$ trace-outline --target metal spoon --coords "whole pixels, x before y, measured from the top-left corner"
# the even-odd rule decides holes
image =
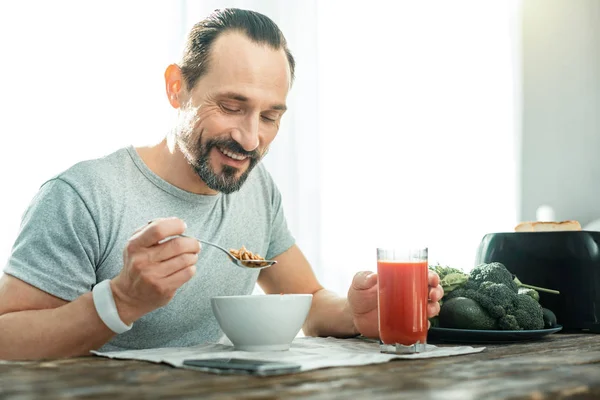
[[[212,246],[220,250],[226,254],[233,263],[239,267],[246,269],[260,270],[272,266],[278,262],[275,260],[240,260],[236,258],[226,249],[216,244],[203,240],[187,235],[182,234],[176,236],[191,238],[196,240],[204,244]],[[257,266],[250,266],[244,265],[244,263],[257,264]],[[259,266],[259,264],[265,263],[268,265]]]

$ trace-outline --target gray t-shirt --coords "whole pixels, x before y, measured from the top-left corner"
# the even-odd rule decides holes
[[[240,191],[231,194],[199,195],[182,190],[161,179],[146,166],[133,147],[127,147],[100,159],[81,162],[43,184],[23,216],[21,229],[4,272],[64,300],[71,301],[91,290],[95,284],[118,275],[123,265],[123,248],[135,230],[154,218],[176,216],[186,221],[188,234],[221,244],[224,248],[239,248],[243,245],[253,252],[272,259],[294,245],[294,239],[287,228],[280,193],[262,163],[252,171]],[[171,302],[136,321],[130,331],[116,336],[100,350],[105,351],[194,345],[203,342],[220,340],[222,333],[211,310],[210,297],[218,295],[252,294],[259,272],[251,269],[245,271],[233,265],[224,254],[209,246],[203,246],[194,277],[180,288]]]

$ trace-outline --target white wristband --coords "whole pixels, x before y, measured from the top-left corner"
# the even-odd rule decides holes
[[[124,333],[132,328],[133,324],[127,325],[121,320],[115,303],[110,284],[110,280],[107,279],[95,285],[92,292],[95,308],[99,316],[106,326],[114,332],[118,334]]]

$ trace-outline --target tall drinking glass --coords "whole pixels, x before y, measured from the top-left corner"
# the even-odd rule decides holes
[[[428,325],[427,311],[428,295],[428,249],[419,247],[410,247],[406,248],[377,248],[379,329],[381,344],[381,352],[390,353],[416,353],[425,351]]]

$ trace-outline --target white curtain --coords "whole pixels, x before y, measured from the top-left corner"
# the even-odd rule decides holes
[[[493,0],[363,1],[272,0],[222,1],[49,1],[0,2],[0,71],[5,81],[0,96],[0,128],[5,148],[0,163],[3,184],[0,237],[0,260],[7,260],[24,209],[43,181],[80,160],[103,155],[129,143],[140,144],[156,141],[166,132],[173,114],[165,100],[162,77],[165,65],[178,59],[187,29],[213,9],[231,6],[253,9],[268,15],[280,25],[297,60],[297,78],[288,100],[290,110],[265,162],[283,193],[288,223],[322,283],[343,296],[355,272],[375,268],[375,246],[382,244],[404,244],[421,238],[430,248],[430,261],[471,269],[478,240],[487,232],[512,229],[516,219],[518,195],[519,113],[516,1]]]

